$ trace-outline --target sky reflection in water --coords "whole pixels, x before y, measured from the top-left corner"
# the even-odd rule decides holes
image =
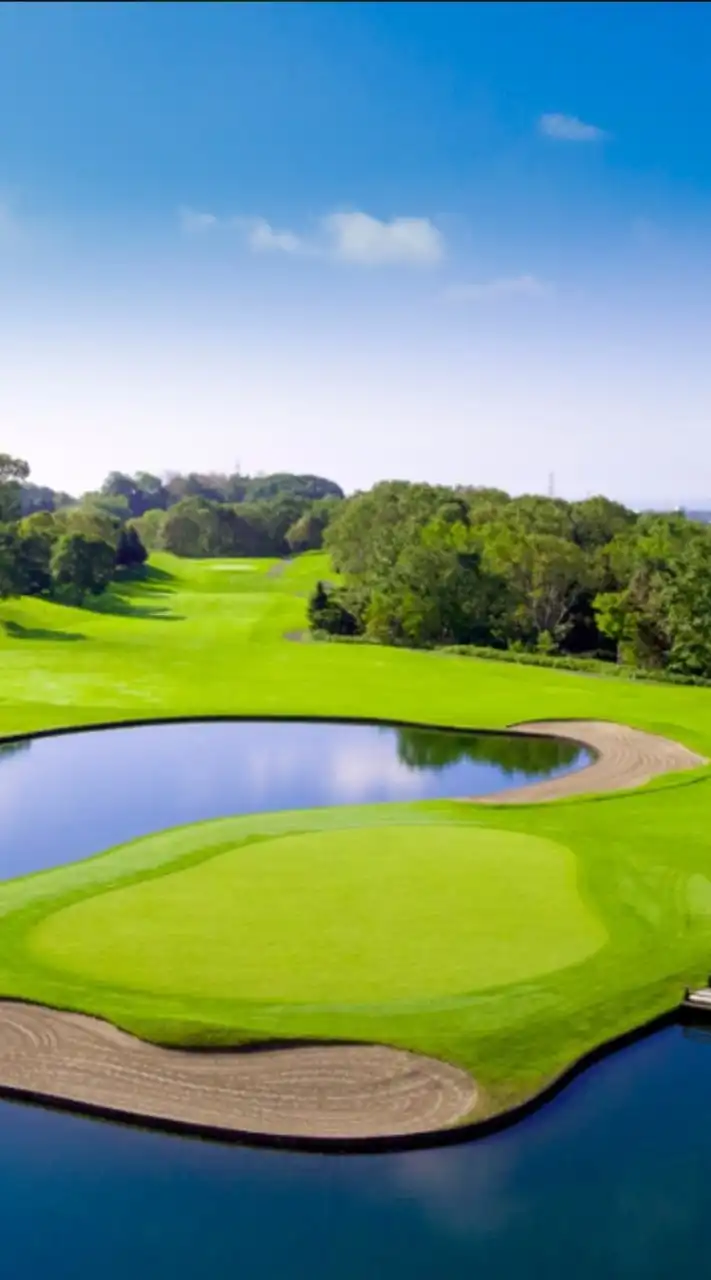
[[[0,879],[88,856],[126,840],[168,827],[230,814],[317,806],[477,795],[566,770],[577,760],[572,744],[480,735],[451,734],[347,724],[255,722],[201,723],[149,726],[56,736],[5,749],[0,754]]]

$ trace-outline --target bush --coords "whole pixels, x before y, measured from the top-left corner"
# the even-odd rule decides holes
[[[354,637],[358,630],[358,623],[356,618],[338,598],[336,592],[319,581],[309,601],[307,615],[311,631],[327,633],[340,637]]]

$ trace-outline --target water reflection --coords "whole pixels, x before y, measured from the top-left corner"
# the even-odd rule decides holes
[[[409,767],[417,769],[442,770],[454,764],[466,761],[493,765],[506,777],[522,775],[528,778],[552,775],[554,772],[571,767],[580,756],[580,750],[574,743],[560,739],[528,737],[502,734],[462,734],[451,732],[435,732],[410,727],[398,729],[398,758]]]
[[[707,1106],[711,1045],[688,1039],[672,1027],[600,1063],[532,1118],[498,1136],[456,1147],[394,1155],[345,1157],[305,1156],[176,1139],[24,1107],[0,1104],[0,1193],[3,1205],[3,1264],[8,1276],[34,1279],[50,1274],[60,1280],[96,1280],[98,1257],[103,1280],[231,1275],[281,1280],[469,1280],[478,1275],[490,1280],[602,1280],[670,1280],[681,1275],[707,1275],[706,1225],[711,1204],[711,1112]]]
[[[587,758],[570,744],[514,737],[479,736],[358,724],[254,721],[181,723],[76,733],[11,745],[0,772],[0,879],[84,857],[140,835],[172,826],[231,814],[309,807],[455,797],[488,793],[584,764]]]
[[[16,741],[0,742],[0,763],[6,760],[8,760],[21,753],[29,750],[32,744],[31,739],[20,739]]]

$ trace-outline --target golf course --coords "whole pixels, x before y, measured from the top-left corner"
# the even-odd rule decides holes
[[[291,560],[184,560],[164,553],[81,609],[28,597],[1,603],[0,734],[7,740],[62,731],[159,721],[222,718],[352,721],[564,735],[591,748],[593,763],[572,773],[487,796],[291,808],[277,812],[239,812],[144,834],[92,854],[58,848],[51,868],[7,879],[0,886],[0,1089],[116,1113],[247,1133],[346,1139],[428,1132],[486,1121],[536,1097],[589,1052],[679,1006],[686,986],[703,985],[711,962],[711,691],[374,645],[314,642],[306,633],[306,601],[317,581],[334,577],[325,554],[309,553]],[[72,797],[80,811],[85,799],[79,785]]]

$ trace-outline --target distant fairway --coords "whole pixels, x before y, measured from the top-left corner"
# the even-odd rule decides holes
[[[245,845],[186,869],[94,896],[49,916],[28,938],[29,951],[45,964],[101,984],[184,997],[330,1004],[386,1003],[460,994],[536,977],[583,959],[605,942],[605,932],[577,894],[575,856],[551,841],[512,833],[442,824],[313,832]]]

